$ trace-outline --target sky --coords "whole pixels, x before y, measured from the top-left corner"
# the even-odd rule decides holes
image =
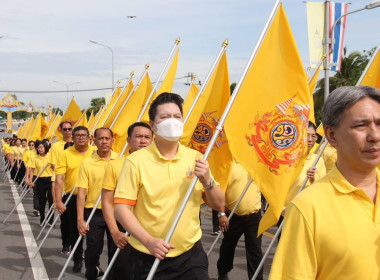
[[[275,3],[275,0],[229,0],[194,0],[190,1],[176,0],[145,1],[115,0],[76,0],[55,1],[37,0],[33,1],[21,0],[10,1],[0,0],[0,69],[0,95],[1,99],[9,92],[26,104],[30,101],[37,107],[46,107],[48,103],[65,110],[67,103],[67,84],[71,84],[69,88],[69,99],[74,93],[74,99],[82,109],[88,107],[92,98],[103,97],[112,90],[75,91],[80,90],[112,88],[112,58],[110,49],[88,42],[92,40],[111,47],[114,53],[114,80],[125,79],[134,70],[134,83],[140,77],[146,63],[150,63],[149,74],[152,81],[156,81],[174,45],[176,38],[180,37],[178,66],[175,84],[172,91],[185,96],[188,90],[186,75],[194,72],[201,82],[205,79],[221,48],[223,41],[228,38],[227,56],[229,68],[230,82],[238,82]],[[368,50],[380,44],[380,8],[369,10],[364,10],[347,16],[345,43],[349,52]],[[306,69],[309,64],[306,4],[298,0],[284,0],[283,4],[303,62]],[[363,7],[371,0],[359,1],[355,0],[349,5],[348,12]],[[43,91],[62,91],[51,93],[43,93]],[[17,91],[29,91],[24,94]]]

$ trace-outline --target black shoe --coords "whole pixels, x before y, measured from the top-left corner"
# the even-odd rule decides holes
[[[77,273],[81,272],[82,266],[82,261],[78,261],[80,262],[74,262],[74,265],[72,269],[72,272]]]
[[[97,268],[97,277],[100,277],[104,275],[104,271],[100,268],[100,266],[95,267]]]
[[[229,280],[228,273],[226,273],[218,272],[218,280]]]
[[[70,250],[69,246],[63,246],[61,253],[64,255],[69,255],[70,254]]]

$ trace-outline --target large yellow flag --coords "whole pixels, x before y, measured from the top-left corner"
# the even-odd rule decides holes
[[[49,129],[49,127],[46,122],[44,118],[43,118],[41,114],[41,127],[40,140],[44,139]]]
[[[80,108],[76,102],[72,99],[69,105],[66,110],[66,111],[62,117],[61,121],[68,121],[72,122],[73,126],[77,122],[82,115]]]
[[[41,114],[42,113],[39,113],[34,123],[29,136],[28,139],[28,141],[33,140],[33,141],[38,140],[42,140],[46,133],[48,128],[47,127],[46,123]]]
[[[88,120],[88,126],[90,127],[94,119],[93,109],[92,111],[91,109],[91,113],[90,116]]]
[[[24,127],[24,125],[20,126],[16,134],[19,139],[20,137],[20,136]]]
[[[33,125],[34,125],[35,120],[33,116],[32,116],[28,123],[28,126],[27,126],[25,131],[22,137],[23,138],[28,138]]]
[[[178,63],[178,56],[179,50],[177,47],[176,53],[172,61],[172,63],[165,77],[165,78],[160,87],[155,93],[152,98],[151,97],[150,103],[147,107],[142,118],[142,121],[148,123],[149,121],[149,117],[148,112],[150,105],[156,97],[160,94],[164,92],[171,92],[175,79]]]
[[[314,101],[313,96],[314,92],[318,79],[321,66],[317,68],[313,74],[314,75],[310,78],[308,83],[309,87],[309,92],[312,97],[311,99],[312,103],[311,102],[310,107],[309,120],[315,124],[316,124],[315,119]]]
[[[23,126],[22,130],[20,130],[19,137],[19,138],[23,139],[21,138],[24,138],[25,133],[28,128],[28,126],[30,123],[30,119],[26,121]]]
[[[115,106],[114,105],[114,109],[110,112],[108,119],[104,119],[107,121],[102,125],[105,127],[110,127],[110,126],[116,117],[118,113],[121,109],[124,103],[130,94],[132,94],[131,90],[132,91],[134,87],[132,80],[133,79],[131,79],[128,84],[125,88]]]
[[[363,85],[375,87],[375,88],[380,89],[380,46],[379,46],[376,51],[373,55],[372,63],[365,69],[368,71],[365,71],[364,76],[361,80],[360,85]]]
[[[102,105],[99,110],[94,117],[92,122],[90,123],[88,129],[89,127],[89,132],[92,133],[95,129],[95,125],[99,124],[98,123],[98,119],[99,120],[102,114],[105,109]]]
[[[60,123],[62,116],[59,114],[58,114],[52,124],[49,131],[48,132],[45,137],[45,138],[50,139],[52,138],[53,134],[54,133],[56,132]]]
[[[230,97],[230,87],[226,54],[224,53],[220,60],[216,77],[215,75],[214,85],[200,118],[198,116],[191,114],[191,118],[198,117],[198,122],[188,145],[189,147],[197,150],[204,154],[208,146],[226,106]],[[228,183],[230,171],[232,164],[232,156],[228,146],[228,142],[226,137],[224,131],[221,131],[208,158],[211,171],[216,180],[220,183],[221,188],[225,191]]]
[[[88,125],[86,111],[88,110],[84,110],[83,114],[82,115],[78,121],[76,122],[75,127],[79,126],[83,126],[88,128]]]
[[[115,122],[111,129],[116,136],[121,136],[126,134],[128,127],[136,121],[147,99],[153,88],[148,73],[146,73],[145,76],[136,90],[133,92],[131,97],[126,105],[122,110],[121,113]]]
[[[101,116],[96,128],[102,127],[104,123],[111,110],[119,96],[121,92],[121,90],[119,86],[118,87],[115,92],[111,98],[111,99],[106,106],[104,111]]]
[[[228,71],[225,73],[227,65],[226,52],[225,49],[218,63],[203,92],[200,96],[198,100],[185,125],[184,129],[184,133],[180,140],[181,144],[188,145],[195,129],[209,99],[212,92],[223,92],[223,88],[224,84],[219,82],[222,81],[220,77],[228,76]]]
[[[259,230],[260,234],[278,221],[281,212],[290,187],[297,177],[302,168],[306,151],[307,129],[311,100],[305,71],[283,7],[281,2],[264,39],[247,73],[225,122],[225,129],[232,154],[244,167],[254,179],[270,205],[260,224]]]
[[[189,89],[188,93],[184,102],[183,109],[183,114],[184,118],[186,117],[192,104],[196,97],[199,91],[199,89],[197,86],[194,82],[192,82]]]

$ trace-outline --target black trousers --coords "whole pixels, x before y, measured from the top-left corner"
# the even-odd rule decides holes
[[[53,203],[53,200],[51,190],[52,188],[51,177],[41,177],[37,179],[35,188],[36,188],[39,201],[40,222],[41,223],[44,221],[45,217],[45,212],[46,202],[48,202],[49,208],[49,210]],[[52,223],[54,219],[54,215],[52,215],[52,216],[48,222]]]
[[[23,161],[20,161],[20,166],[19,173],[18,171],[16,178],[15,176],[15,181],[19,184],[20,184],[25,175],[26,171],[26,169]]]
[[[129,261],[129,257],[131,249],[131,246],[126,246],[125,248],[120,250],[108,277],[108,279],[117,280],[131,280],[130,275],[128,272],[127,265]],[[112,242],[111,247],[109,250],[112,256],[114,255],[117,249],[116,243]],[[121,225],[117,222],[118,227],[120,231],[125,233],[126,232]],[[111,278],[111,274],[112,272],[112,276]]]
[[[86,235],[85,265],[86,269],[86,274],[85,272],[86,279],[93,280],[97,280],[97,269],[96,267],[100,265],[99,261],[101,253],[102,253],[104,244],[104,235],[107,234],[108,261],[108,264],[113,257],[113,253],[111,256],[111,248],[113,241],[109,230],[106,223],[101,209],[96,209],[94,214],[89,224],[89,230]],[[86,222],[93,208],[84,208],[84,217]],[[112,273],[110,273],[107,279],[112,279]]]
[[[212,220],[213,228],[213,232],[218,232],[219,230],[219,219],[217,215],[218,215],[218,211],[212,209]]]
[[[69,237],[65,236],[65,240],[62,240],[62,243],[69,241],[69,245],[73,248],[79,236],[79,233],[77,227],[77,210],[76,206],[77,202],[77,196],[73,195],[66,206],[66,210],[67,216],[65,217],[63,229],[64,233],[69,235]],[[74,262],[81,262],[83,255],[83,238],[82,238],[74,254],[73,258]],[[69,196],[69,194],[63,195],[63,202],[65,202]],[[61,233],[62,231],[62,219],[61,221]],[[61,219],[62,217],[64,215],[61,215]]]
[[[232,270],[235,251],[238,242],[243,233],[245,237],[245,245],[247,262],[248,274],[249,279],[252,278],[262,258],[261,241],[261,236],[257,238],[258,227],[261,219],[261,213],[259,210],[258,212],[250,215],[244,216],[233,215],[229,223],[229,228],[227,232],[224,232],[224,237],[220,248],[219,257],[217,264],[218,271],[222,273],[227,273]],[[261,270],[257,279],[263,279],[263,270]]]
[[[160,263],[153,278],[155,280],[175,280],[179,279],[184,280],[208,280],[208,261],[207,256],[202,247],[201,241],[197,241],[190,250],[176,257],[170,258],[166,258],[162,261]],[[144,280],[146,279],[155,260],[155,258],[151,255],[143,253],[135,249],[128,244],[127,246],[130,246],[130,258],[128,264],[128,270],[130,273],[132,280]]]
[[[32,188],[33,192],[33,209],[35,210],[39,210],[39,199],[37,190],[36,185]],[[33,182],[36,178],[36,176],[33,176]]]

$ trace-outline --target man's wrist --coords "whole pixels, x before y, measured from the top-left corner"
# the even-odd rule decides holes
[[[204,190],[208,191],[212,189],[213,189],[213,188],[215,184],[214,180],[212,178],[210,182],[210,183],[206,185],[204,183],[203,186]]]
[[[221,212],[217,214],[218,218],[220,218],[224,216],[225,216],[227,215],[223,212]]]

